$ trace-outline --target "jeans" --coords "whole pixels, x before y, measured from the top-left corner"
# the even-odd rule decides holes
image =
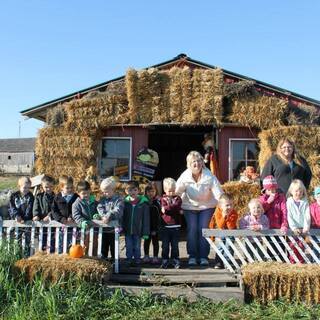
[[[163,227],[161,231],[162,245],[162,258],[167,260],[169,258],[170,244],[171,246],[171,259],[178,259],[179,257],[179,245],[180,231],[180,227],[174,228],[169,228]]]
[[[159,241],[158,234],[154,234],[156,235],[150,235],[148,239],[146,240],[144,240],[144,252],[145,256],[149,256],[149,252],[150,246],[151,241],[152,241],[153,249],[153,257],[158,257],[159,251]]]
[[[133,257],[135,260],[139,260],[141,257],[141,240],[140,236],[136,235],[125,235],[126,254],[126,258],[131,260]]]
[[[202,228],[208,228],[210,220],[212,216],[214,208],[207,209],[198,211],[192,210],[184,210],[184,215],[186,220],[187,228],[187,252],[190,258],[194,258],[199,259],[203,258],[207,259],[210,251],[210,246],[208,242],[202,235]]]

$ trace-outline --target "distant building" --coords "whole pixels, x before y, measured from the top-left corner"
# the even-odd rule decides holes
[[[35,156],[35,138],[20,138],[18,139],[0,139],[0,173],[21,174],[31,174],[34,164]]]

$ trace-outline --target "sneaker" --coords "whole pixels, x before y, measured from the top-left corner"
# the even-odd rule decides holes
[[[143,261],[143,263],[150,263],[151,260],[149,256],[144,256]]]
[[[223,264],[221,262],[217,262],[214,267],[214,269],[223,269]]]
[[[179,269],[180,267],[180,263],[179,259],[173,259],[173,266],[175,269]]]
[[[168,259],[163,259],[161,264],[160,267],[160,268],[165,269],[168,267]]]
[[[195,258],[189,258],[188,263],[189,266],[196,266],[197,264],[197,262]]]
[[[153,257],[152,261],[151,259],[151,264],[154,264],[155,265],[160,263],[160,261],[158,257]]]
[[[201,258],[200,261],[200,266],[208,266],[209,264],[208,259],[204,258]]]

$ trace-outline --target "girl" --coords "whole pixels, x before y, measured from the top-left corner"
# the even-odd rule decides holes
[[[314,228],[319,229],[320,227],[320,186],[316,186],[314,192],[314,197],[316,201],[311,204],[310,206],[311,224],[311,228]]]
[[[145,196],[149,199],[150,217],[150,237],[144,241],[144,257],[143,262],[148,263],[151,261],[152,264],[157,264],[160,262],[158,257],[159,251],[159,238],[158,236],[160,224],[160,210],[161,212],[160,201],[157,195],[157,191],[154,185],[148,185],[145,189]],[[153,259],[151,260],[149,256],[149,249],[152,240],[153,248]]]
[[[307,198],[307,192],[305,187],[302,181],[298,179],[294,179],[290,185],[287,196],[287,204],[288,220],[289,228],[297,235],[302,235],[308,233],[310,229],[311,220],[309,204]],[[294,244],[290,242],[289,244],[290,246],[301,263],[305,262],[302,257],[298,251],[294,246]],[[295,239],[300,248],[304,249],[303,244],[299,240]],[[294,263],[294,260],[292,256],[289,256],[291,263]]]

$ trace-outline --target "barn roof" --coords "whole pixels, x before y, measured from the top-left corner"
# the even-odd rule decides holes
[[[81,96],[91,91],[101,90],[107,87],[110,83],[119,81],[124,79],[125,76],[122,76],[87,88],[64,96],[38,105],[21,111],[21,114],[26,117],[38,119],[44,121],[47,109]],[[224,76],[236,80],[250,80],[254,81],[256,86],[268,91],[293,99],[298,102],[310,104],[320,107],[320,101],[302,95],[276,86],[252,78],[224,69],[222,69]],[[184,54],[180,54],[177,56],[167,61],[145,68],[156,68],[165,69],[175,65],[186,64],[196,67],[211,69],[216,69],[217,67],[191,58]]]
[[[34,138],[19,138],[17,139],[0,139],[0,152],[5,153],[10,153],[29,152],[34,152],[35,148],[35,143],[36,139]]]

